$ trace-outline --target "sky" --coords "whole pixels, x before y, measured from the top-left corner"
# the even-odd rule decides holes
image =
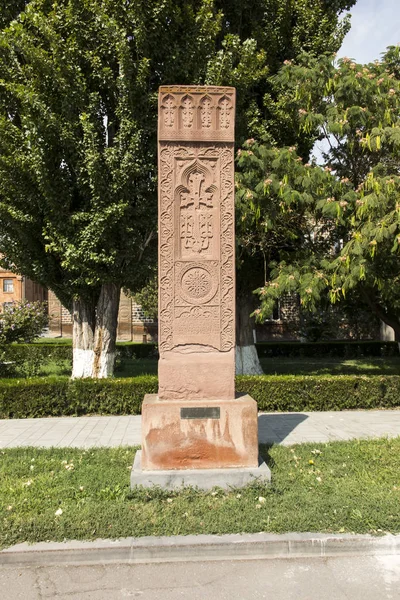
[[[338,58],[347,56],[359,63],[368,63],[380,58],[387,46],[400,43],[400,0],[358,0],[356,4],[350,11],[352,27],[345,38],[342,46],[338,53]],[[312,152],[318,163],[323,164],[322,152],[328,150],[328,141],[317,141]]]
[[[388,45],[395,45],[400,43],[400,0],[358,0],[356,4],[350,11],[352,17],[351,22],[352,24],[350,32],[346,35],[342,46],[338,53],[338,57],[342,57],[347,56],[356,60],[356,62],[363,63],[373,62],[376,59],[380,59],[382,54]]]

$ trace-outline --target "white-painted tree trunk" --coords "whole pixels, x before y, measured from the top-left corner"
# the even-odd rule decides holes
[[[94,356],[93,351],[94,330],[95,320],[95,310],[93,304],[81,299],[73,301],[73,356],[72,379],[92,377],[93,361]]]
[[[93,361],[92,378],[105,378],[113,376],[116,351],[116,340],[120,294],[120,287],[112,283],[102,285],[102,287],[96,309],[96,320],[93,350]]]
[[[87,349],[73,348],[73,360],[72,377],[73,379],[80,378],[87,378],[92,376],[93,365],[93,361],[94,355],[93,350]]]
[[[262,375],[263,373],[255,345],[254,344],[246,346],[236,346],[236,352],[235,356],[236,362],[236,374],[241,375]]]
[[[236,353],[235,357],[236,367],[236,374],[241,375],[256,375],[263,374],[263,372],[254,343],[253,331],[254,327],[254,321],[250,316],[254,309],[252,303],[253,298],[250,296],[244,296],[240,295],[237,299],[236,314]]]

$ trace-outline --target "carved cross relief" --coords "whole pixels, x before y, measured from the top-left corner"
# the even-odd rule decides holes
[[[206,209],[214,208],[213,199],[213,195],[209,189],[205,189],[205,177],[203,173],[196,171],[190,174],[188,182],[188,192],[181,192],[180,209],[180,234],[184,249],[200,254],[209,248],[211,238],[213,237],[213,216],[212,211]]]

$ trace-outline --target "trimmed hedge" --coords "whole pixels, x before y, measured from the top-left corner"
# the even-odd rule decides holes
[[[36,356],[40,356],[44,362],[51,360],[72,360],[72,348],[71,344],[61,344],[53,343],[13,344],[7,347],[7,360],[23,360],[33,350]],[[136,344],[134,343],[121,343],[116,345],[118,353],[121,358],[132,358],[136,359],[149,358],[158,358],[158,349],[156,344],[152,343],[145,344],[141,343]]]
[[[258,342],[256,346],[259,357],[317,357],[326,356],[346,358],[353,358],[371,356],[377,357],[394,356],[399,354],[398,342],[364,341],[358,341],[354,342],[346,341],[327,341],[325,342],[306,343],[296,342]]]
[[[253,397],[257,402],[260,411],[316,411],[383,408],[392,408],[400,406],[400,375],[350,376],[345,375],[332,377],[312,376],[242,376],[236,378],[236,391],[246,393]]]
[[[0,380],[0,418],[17,418],[95,414],[140,414],[141,404],[146,393],[156,393],[158,384],[156,375],[148,375],[133,378],[101,380],[82,380],[70,381],[67,377],[49,378]],[[337,376],[333,377],[293,376],[240,376],[236,378],[236,389],[238,393],[248,393],[256,400],[260,411],[301,411],[385,408],[392,408],[400,406],[400,376]]]
[[[156,376],[142,376],[130,379],[76,380],[72,381],[65,377],[55,377],[28,379],[14,379],[0,380],[0,418],[23,418],[93,414],[140,414],[141,404],[146,393],[157,393],[158,384]]]

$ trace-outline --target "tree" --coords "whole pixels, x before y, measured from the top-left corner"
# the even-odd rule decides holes
[[[113,368],[119,295],[122,285],[137,291],[151,274],[155,236],[156,128],[156,92],[160,84],[230,84],[238,88],[238,135],[241,140],[254,131],[270,138],[283,129],[276,116],[270,78],[284,61],[304,49],[338,48],[349,23],[339,23],[339,14],[354,4],[354,0],[338,0],[328,5],[324,0],[304,0],[290,3],[280,0],[219,1],[215,0],[160,0],[127,2],[111,0],[33,0],[0,36],[0,223],[3,233],[0,248],[18,271],[52,289],[65,306],[72,307],[74,324],[74,353],[73,376],[108,376]],[[241,312],[247,321],[248,305]]]
[[[305,164],[294,148],[272,149],[254,144],[249,157],[249,147],[241,154],[244,172],[240,194],[245,197],[251,193],[252,208],[248,203],[251,218],[256,219],[259,231],[263,229],[262,223],[290,222],[288,214],[302,220],[289,228],[288,245],[280,251],[265,284],[258,289],[261,305],[257,312],[260,319],[269,313],[273,302],[285,292],[298,293],[304,306],[314,309],[326,294],[332,303],[345,300],[350,293],[355,293],[376,315],[400,334],[400,71],[400,47],[390,47],[381,60],[368,65],[360,65],[345,57],[337,66],[329,55],[319,59],[306,56],[283,67],[275,82],[281,93],[281,108],[285,107],[299,130],[325,140],[329,148],[324,155],[325,165]],[[251,178],[255,170],[260,182],[256,186]]]
[[[119,296],[122,285],[134,290],[142,286],[155,260],[149,249],[156,237],[156,146],[157,88],[165,82],[198,82],[203,76],[219,27],[219,17],[211,2],[122,2],[91,0],[80,2],[72,0],[33,0],[11,25],[1,33],[0,44],[0,224],[2,231],[0,249],[16,270],[53,290],[62,303],[73,310],[74,377],[108,376],[113,368]]]
[[[274,77],[284,63],[291,60],[304,51],[319,55],[326,51],[335,52],[340,48],[343,38],[350,26],[348,17],[340,20],[340,15],[354,5],[355,1],[326,2],[322,0],[306,0],[298,2],[288,2],[280,0],[257,2],[244,2],[239,0],[224,8],[224,13],[227,17],[225,25],[228,34],[222,42],[222,47],[210,64],[207,77],[207,83],[234,85],[238,90],[237,113],[237,142],[242,145],[247,138],[254,138],[271,146],[298,145],[302,156],[308,156],[313,144],[313,136],[306,132],[298,132],[280,101],[280,92],[274,84]],[[254,321],[250,316],[257,304],[252,291],[264,281],[266,263],[271,243],[269,239],[267,255],[254,239],[253,225],[249,221],[243,198],[238,197],[236,229],[237,241],[237,276],[236,369],[238,373],[249,374],[263,373],[253,340]]]
[[[29,0],[0,0],[0,30],[7,26],[10,22],[18,17],[18,16],[24,9]]]

